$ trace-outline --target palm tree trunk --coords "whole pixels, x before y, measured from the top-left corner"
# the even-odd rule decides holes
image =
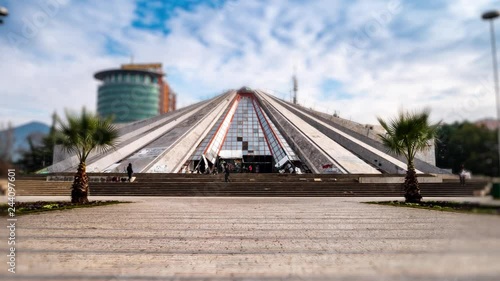
[[[409,164],[408,162],[408,167],[405,179],[404,186],[405,195],[404,195],[407,203],[418,203],[421,201],[422,197],[420,193],[419,183],[418,182],[416,172],[413,162],[412,160]]]
[[[88,189],[89,191],[88,184],[88,177],[86,173],[86,165],[84,162],[80,162],[79,166],[78,167],[76,175],[75,173],[74,181],[72,187],[71,199],[72,203],[88,203]]]

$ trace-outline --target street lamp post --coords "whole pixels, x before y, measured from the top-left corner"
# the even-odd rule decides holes
[[[498,73],[496,49],[496,42],[494,28],[494,20],[500,16],[500,12],[496,10],[492,10],[482,14],[482,19],[490,22],[491,41],[492,53],[493,66],[494,76],[494,85],[496,97],[497,121],[496,119],[497,137],[498,146],[499,160],[499,176],[500,174],[500,105],[499,86]]]
[[[0,24],[4,23],[3,22],[2,17],[6,17],[8,15],[8,11],[7,8],[0,6]]]

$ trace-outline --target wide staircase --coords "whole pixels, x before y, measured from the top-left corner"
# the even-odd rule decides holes
[[[229,183],[225,183],[223,174],[215,175],[187,174],[136,174],[136,180],[132,183],[120,181],[127,179],[123,174],[90,174],[90,195],[95,196],[213,196],[288,197],[400,197],[404,195],[401,183],[359,183],[360,177],[371,177],[378,178],[377,181],[383,181],[397,175],[361,175],[349,174],[345,175],[281,174],[231,174]],[[39,175],[19,176],[16,182],[16,196],[69,196],[72,174],[51,175],[49,179],[46,175]],[[449,179],[439,183],[420,183],[422,197],[455,197],[472,196],[480,194],[487,185],[487,181],[469,181],[464,186],[460,185],[458,179]],[[429,175],[423,175],[419,177],[433,177]]]

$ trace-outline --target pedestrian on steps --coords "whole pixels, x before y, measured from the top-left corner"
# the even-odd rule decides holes
[[[128,180],[130,183],[132,176],[133,172],[132,165],[130,162],[127,167]]]
[[[230,173],[228,164],[226,163],[224,167],[224,170],[225,182],[229,182],[229,173]]]
[[[465,185],[465,183],[467,175],[467,171],[465,169],[463,163],[460,167],[459,176],[460,180],[460,184],[463,185]]]

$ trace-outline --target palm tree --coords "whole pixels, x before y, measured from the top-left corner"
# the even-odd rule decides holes
[[[72,186],[71,199],[72,203],[88,203],[88,196],[89,190],[88,177],[86,173],[86,160],[92,151],[96,150],[100,153],[104,153],[115,147],[116,142],[118,135],[118,130],[112,123],[112,118],[102,119],[94,114],[87,112],[84,108],[79,116],[66,111],[67,122],[63,122],[58,118],[59,128],[56,138],[57,142],[68,152],[72,154],[76,154],[79,160],[79,163]]]
[[[429,122],[430,109],[425,109],[421,112],[400,112],[397,118],[386,121],[379,117],[377,118],[380,124],[386,131],[385,135],[379,134],[383,143],[389,150],[397,155],[403,155],[407,160],[407,170],[404,185],[405,196],[406,202],[419,203],[422,198],[420,191],[414,164],[415,155],[417,152],[426,150],[430,141],[435,138],[439,124],[430,125]]]

